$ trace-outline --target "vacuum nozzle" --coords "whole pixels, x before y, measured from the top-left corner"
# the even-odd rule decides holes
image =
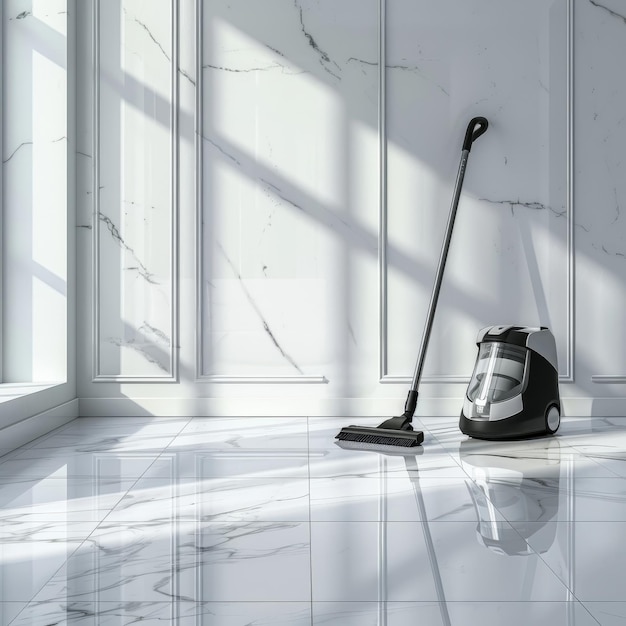
[[[376,427],[349,426],[342,429],[335,438],[340,440],[379,445],[391,445],[409,447],[420,445],[424,439],[423,431],[414,431],[411,422],[417,405],[418,391],[411,389],[408,394],[403,415],[389,418]]]
[[[391,429],[389,428],[353,426],[344,427],[335,437],[342,441],[350,441],[369,444],[411,447],[420,445],[424,439],[424,434],[420,431]]]

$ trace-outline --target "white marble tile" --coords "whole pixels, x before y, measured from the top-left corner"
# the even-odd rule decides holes
[[[474,478],[514,477],[558,478],[564,473],[566,467],[573,466],[577,476],[614,478],[617,474],[596,460],[582,454],[560,436],[537,438],[515,441],[489,441],[470,438],[457,434],[456,427],[450,427],[451,432],[444,434],[437,434],[437,441],[455,458],[466,473]]]
[[[170,477],[174,471],[176,476],[187,479],[226,478],[277,478],[292,479],[308,477],[308,463],[309,455],[307,449],[293,448],[275,449],[264,447],[210,449],[201,445],[177,447],[170,446],[148,470],[144,476],[149,478]]]
[[[6,450],[4,455],[0,457],[0,465],[16,457],[25,450],[29,446],[25,445],[10,450]]]
[[[0,600],[0,619],[2,624],[7,624],[11,623],[14,618],[28,605],[24,602],[20,602],[4,601]]]
[[[611,601],[609,602],[585,602],[584,606],[598,622],[604,626],[620,626],[626,623],[626,602],[622,601]]]
[[[585,424],[579,427],[575,435],[570,441],[571,446],[584,458],[594,462],[621,477],[626,477],[626,419],[620,418],[595,417],[585,421]]]
[[[20,449],[17,454],[0,465],[0,478],[7,479],[14,478],[21,480],[30,478],[41,479],[57,477],[69,478],[92,477],[96,479],[107,478],[127,479],[138,478],[152,465],[159,456],[160,450],[156,449],[150,452],[140,452],[136,453],[123,451],[111,452],[104,450],[100,452],[65,455],[58,451],[42,450]]]
[[[383,524],[372,522],[315,522],[311,529],[311,546],[314,601],[460,601],[554,601],[567,599],[567,588],[534,552],[521,549],[513,556],[487,548],[476,522],[390,522]],[[516,533],[508,526],[511,537]]]
[[[389,477],[384,474],[377,478],[369,477],[356,477],[312,478],[310,487],[311,499],[311,521],[377,521],[382,518],[389,521],[420,521],[424,519],[435,521],[476,521],[477,515],[471,493],[471,483],[470,479],[420,477],[415,473],[410,477],[401,478],[395,473]]]
[[[604,471],[612,476],[616,476],[626,478],[626,459],[611,458],[607,456],[592,456],[584,454],[586,455],[580,455],[588,467],[592,463],[602,468]]]
[[[25,516],[24,518],[3,520],[0,526],[0,542],[25,544],[32,540],[59,540],[64,539],[77,545],[89,537],[101,521],[96,519],[89,521],[76,521],[69,519],[57,519],[53,516],[47,520],[32,520]],[[106,516],[106,510],[101,515]]]
[[[34,532],[29,532],[25,538],[19,538],[0,541],[0,598],[16,601],[29,601],[66,562],[69,557],[77,550],[84,538],[81,533],[76,537],[72,537],[72,533],[45,530]]]
[[[491,451],[495,454],[514,456],[524,456],[544,458],[554,456],[556,451],[573,452],[568,440],[560,429],[555,436],[542,436],[523,439],[499,440],[487,440],[469,437],[461,432],[458,425],[458,418],[422,418],[426,429],[444,449],[456,457],[463,451],[474,449],[478,451]]]
[[[9,455],[15,451],[15,449],[13,448],[0,448],[0,464],[6,460]]]
[[[41,479],[14,479],[3,476],[0,480],[0,520],[2,524],[49,521],[88,521],[101,520],[122,498],[136,479],[76,478],[45,477]]]
[[[215,601],[307,601],[310,597],[309,531],[308,524],[283,522],[267,523],[183,523],[172,518],[168,524],[162,520],[141,524],[102,524],[56,574],[34,599],[38,602],[51,601],[63,597],[70,601],[117,601],[159,602],[165,599]]]
[[[61,433],[69,435],[82,434],[88,437],[92,435],[97,436],[102,431],[111,431],[123,437],[161,434],[159,435],[176,435],[189,423],[192,418],[145,416],[147,417],[111,417],[80,417],[57,429],[53,434]]]
[[[275,522],[271,523],[235,523],[229,524],[215,523],[201,524],[195,535],[192,550],[197,566],[199,600],[207,601],[299,601],[310,600],[311,587],[310,576],[310,533],[308,524]]]
[[[508,521],[514,522],[563,521],[626,521],[626,479],[618,477],[604,478],[570,475],[564,474],[560,479],[528,478],[513,481],[509,478],[500,478],[480,484],[491,500]]]
[[[152,625],[168,623],[178,623],[176,613],[177,607],[165,602],[130,602],[126,603],[92,602],[78,602],[63,600],[29,603],[12,624],[16,626],[47,626],[51,624],[102,625],[113,625],[138,623]]]
[[[255,417],[243,416],[241,417],[212,417],[206,418],[202,417],[192,418],[180,433],[179,437],[190,435],[196,436],[198,445],[206,445],[210,447],[238,447],[247,448],[251,447],[290,448],[295,447],[308,448],[307,437],[308,431],[307,418],[301,417]]]
[[[586,601],[606,602],[619,601],[624,597],[624,587],[623,564],[626,559],[626,547],[624,541],[626,530],[626,521],[561,522],[557,521],[544,524],[534,524],[539,532],[529,533],[527,540],[534,549],[541,552],[541,557],[551,569],[572,591],[577,599],[586,604]],[[542,546],[543,538],[540,533],[552,535],[556,540]],[[512,522],[513,527],[517,527],[518,523]],[[525,523],[529,529],[533,524]]]
[[[100,526],[81,547],[53,577],[34,599],[38,602],[51,602],[64,597],[68,602],[79,601],[125,601],[152,602],[169,600],[173,597],[177,572],[180,566],[177,557],[179,553],[179,540],[171,524],[156,523],[152,525],[122,526]]]
[[[169,476],[172,464],[176,466],[177,476],[189,478],[232,477],[269,477],[302,478],[308,476],[308,458],[307,423],[306,418],[194,418],[167,448],[163,456],[146,475],[150,477]]]
[[[76,434],[59,433],[49,437],[30,446],[25,450],[25,454],[37,455],[45,452],[62,456],[86,454],[96,452],[123,451],[127,452],[153,450],[159,452],[174,440],[175,434],[164,435],[139,433],[130,435],[121,435],[116,432],[108,432],[104,433],[100,432],[89,436],[82,433]]]
[[[65,601],[63,602],[32,602],[24,609],[12,626],[48,626],[52,624],[92,624],[96,626],[114,626],[138,623],[154,626],[169,623],[185,626],[248,626],[252,624],[274,624],[278,626],[311,626],[311,611],[309,603],[280,602],[234,602],[230,603],[177,601],[173,602],[94,602]],[[4,610],[15,612],[25,605],[16,603],[15,608],[9,606]]]
[[[610,456],[614,453],[619,454],[618,458],[624,458],[623,449],[626,442],[626,418],[620,417],[591,417],[593,418],[575,420],[569,430],[568,442],[578,450],[589,452],[600,455],[606,454]]]
[[[181,603],[180,614],[184,625],[195,626],[200,623],[204,626],[250,626],[254,624],[284,626],[311,626],[311,603],[293,602],[198,602],[194,604]]]
[[[504,456],[544,459],[553,459],[559,456],[563,459],[572,456],[577,460],[581,459],[586,461],[588,465],[593,466],[592,457],[620,458],[620,452],[626,442],[626,422],[621,418],[573,418],[563,417],[560,428],[555,436],[545,436],[519,440],[501,441],[491,441],[470,438],[460,432],[457,418],[427,418],[421,418],[425,426],[435,439],[449,452],[455,456],[471,454],[474,448],[477,452],[483,451],[488,454]]]
[[[307,479],[265,478],[261,479],[249,478],[218,478],[204,479],[200,477],[196,479],[184,479],[173,482],[165,478],[141,478],[108,514],[106,522],[152,522],[173,517],[179,520],[234,522],[277,521],[309,521],[309,484]]]
[[[500,516],[510,522],[542,521],[559,520],[559,512],[568,509],[564,503],[558,488],[558,483],[549,482],[544,479],[527,479],[520,482],[511,480],[496,480],[471,482],[469,486],[480,522],[487,525],[491,523],[494,518],[494,510]]]
[[[516,602],[482,602],[478,601],[437,603],[438,602],[388,602],[384,603],[370,602],[351,603],[347,602],[313,603],[313,626],[379,626],[383,624],[390,626],[413,626],[417,624],[460,626],[479,624],[483,626],[526,626],[530,624],[542,625],[563,624],[581,626],[597,626],[598,622],[587,612],[582,604],[573,600],[568,602],[542,602],[538,601]]]
[[[168,445],[172,440],[189,422],[191,418],[158,418],[154,417],[142,418],[129,417],[121,418],[78,418],[59,428],[29,443],[23,448],[48,449],[76,448],[76,452],[97,450],[101,448],[116,449],[148,449],[153,447],[160,449]]]

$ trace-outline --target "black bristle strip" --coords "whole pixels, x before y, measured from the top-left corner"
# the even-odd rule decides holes
[[[354,441],[361,443],[365,443],[411,447],[418,445],[417,441],[413,439],[394,437],[382,435],[375,435],[345,432],[340,432],[336,438],[340,440]]]

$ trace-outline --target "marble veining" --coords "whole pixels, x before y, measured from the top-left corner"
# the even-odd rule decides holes
[[[268,323],[263,315],[254,299],[247,288],[241,275],[221,244],[218,241],[217,246],[238,280],[239,284],[251,307],[262,322],[263,328],[273,344],[287,362],[300,374],[305,374],[300,367],[288,353],[283,348],[270,328]]]
[[[261,72],[270,71],[278,69],[284,74],[300,74],[305,72],[301,70],[294,70],[280,63],[273,63],[263,66],[249,66],[242,68],[229,67],[212,64],[203,64],[203,69],[217,70],[234,73],[240,73]]]
[[[7,158],[3,160],[3,164],[8,163],[19,150],[25,146],[33,145],[33,141],[27,141],[19,144],[11,153]]]
[[[242,163],[238,159],[228,152],[214,140],[209,137],[203,136],[202,135],[202,139],[210,144],[214,147],[225,156],[232,161],[241,167]]]
[[[420,66],[416,65],[394,64],[385,64],[385,68],[391,70],[398,70],[415,74],[421,78],[425,79],[435,85],[445,96],[450,97],[449,91],[441,84],[430,77]]]
[[[159,341],[165,345],[170,346],[171,344],[171,339],[166,333],[150,324],[144,320],[142,324],[138,330],[141,331],[147,330],[151,334]]]
[[[321,49],[311,33],[308,30],[304,22],[304,11],[298,0],[295,0],[294,3],[299,12],[299,15],[301,31],[304,35],[309,45],[319,56],[319,62],[325,71],[339,80],[341,80],[341,78],[336,71],[342,71],[339,65],[329,57],[328,53]]]
[[[169,355],[153,354],[155,351],[153,346],[149,343],[141,342],[134,338],[128,339],[122,339],[118,337],[106,337],[102,341],[121,348],[129,348],[137,353],[148,362],[158,366],[162,371],[169,373]]]
[[[145,32],[151,41],[155,44],[167,61],[168,63],[171,62],[170,56],[164,49],[161,43],[157,39],[147,25],[135,15],[131,15],[132,20]],[[124,14],[128,16],[129,14],[127,9],[123,5],[122,9]]]
[[[154,274],[148,270],[146,266],[139,259],[133,248],[128,245],[124,240],[118,228],[110,217],[101,212],[98,213],[99,219],[106,225],[108,230],[111,235],[123,249],[130,253],[138,265],[134,267],[128,267],[125,269],[133,269],[138,271],[139,275],[143,277],[149,284],[160,284],[154,277]]]
[[[626,16],[600,3],[595,0],[588,0],[592,5],[601,9],[607,12],[613,17],[617,18],[626,23]]]
[[[557,217],[566,217],[567,213],[565,209],[559,211],[550,206],[540,202],[513,200],[497,200],[482,198],[479,200],[492,204],[510,205],[511,210],[511,214],[515,216],[515,208],[518,207],[534,210],[548,211],[552,213]]]

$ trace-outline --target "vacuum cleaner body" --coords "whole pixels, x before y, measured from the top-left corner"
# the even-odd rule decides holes
[[[460,430],[471,437],[483,439],[514,439],[545,434],[554,434],[560,425],[561,408],[558,384],[557,357],[554,337],[547,327],[534,328],[515,326],[493,326],[482,329],[477,336],[478,355],[474,371],[467,390],[459,423]]]

